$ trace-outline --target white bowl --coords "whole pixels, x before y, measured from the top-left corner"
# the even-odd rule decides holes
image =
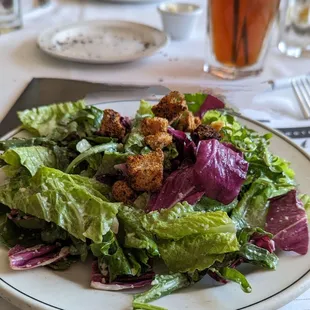
[[[165,32],[167,32],[173,40],[185,40],[190,38],[197,23],[198,19],[202,12],[201,7],[195,4],[176,2],[166,2],[158,5],[158,10],[161,15],[163,25]]]

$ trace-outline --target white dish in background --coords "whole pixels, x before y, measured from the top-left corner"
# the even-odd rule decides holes
[[[42,32],[38,38],[38,45],[44,52],[52,56],[63,59],[72,61],[88,63],[104,64],[121,63],[135,60],[152,55],[168,43],[168,37],[164,32],[149,26],[132,22],[111,20],[104,21],[91,21],[50,28]]]
[[[201,7],[195,4],[190,3],[174,2],[166,2],[162,3],[158,6],[158,10],[161,16],[162,21],[164,29],[170,36],[174,40],[185,40],[190,38],[197,24],[199,17],[202,13]]]
[[[268,310],[277,309],[295,298],[310,287],[310,251],[307,255],[301,256],[286,252],[279,252],[279,264],[276,271],[266,271],[251,265],[245,265],[242,269],[252,287],[252,293],[248,294],[244,293],[236,283],[230,283],[223,285],[218,285],[208,277],[190,288],[181,290],[158,300],[154,304],[173,310],[191,309],[196,310]],[[0,295],[12,303],[24,310],[34,309],[39,310],[83,310],[87,309],[96,310],[124,310],[130,308],[132,291],[120,292],[98,291],[89,287],[91,269],[90,262],[85,264],[77,263],[68,270],[63,272],[55,272],[45,268],[41,268],[19,272],[10,270],[7,255],[7,250],[0,246]],[[249,127],[261,133],[273,132],[274,136],[271,143],[271,151],[285,158],[292,163],[292,167],[296,173],[296,177],[300,192],[309,193],[309,179],[310,157],[286,137],[259,123],[241,116],[240,122]],[[121,101],[96,105],[100,109],[110,108],[114,109],[124,115],[133,116],[140,103],[136,100],[131,101]],[[15,135],[16,131],[7,135],[2,139],[9,139]],[[26,133],[19,132],[19,136]]]

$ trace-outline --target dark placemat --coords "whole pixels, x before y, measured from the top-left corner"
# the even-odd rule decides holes
[[[117,95],[124,93],[136,92],[134,93],[141,98],[148,95],[165,93],[166,88],[161,86],[143,86],[121,85],[104,84],[73,80],[49,78],[34,78],[28,85],[11,109],[4,118],[0,124],[0,137],[20,125],[20,122],[17,117],[17,111],[19,111],[39,106],[51,104],[57,102],[74,101],[85,97],[87,94],[100,92],[104,94],[106,92],[109,97],[114,96],[117,101]]]

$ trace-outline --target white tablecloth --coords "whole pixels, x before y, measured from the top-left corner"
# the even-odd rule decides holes
[[[33,77],[56,77],[110,83],[163,84],[172,88],[182,85],[191,85],[204,88],[209,86],[211,80],[217,80],[202,71],[204,59],[204,48],[205,16],[202,16],[192,39],[185,42],[172,42],[162,52],[143,60],[132,63],[117,65],[90,65],[66,62],[54,59],[41,52],[36,45],[36,38],[39,32],[46,27],[85,20],[96,19],[120,19],[134,21],[161,28],[160,18],[156,10],[156,4],[145,4],[141,5],[129,4],[113,4],[100,1],[89,1],[85,0],[77,1],[61,0],[52,9],[37,15],[29,16],[25,20],[23,29],[12,33],[0,36],[0,85],[1,95],[0,104],[1,108],[0,115],[0,121],[27,84]],[[261,76],[250,79],[254,83],[264,80],[275,79],[303,74],[310,68],[310,58],[292,59],[279,54],[275,46],[270,52],[266,62],[265,69]],[[291,310],[295,309],[302,310],[310,309],[310,290],[281,310]],[[17,309],[0,298],[0,310],[15,310]],[[204,7],[206,1],[198,0],[186,0],[200,3]]]

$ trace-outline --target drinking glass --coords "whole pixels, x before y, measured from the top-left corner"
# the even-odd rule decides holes
[[[20,0],[0,0],[0,34],[8,32],[21,27],[22,26],[21,9],[21,5]]]
[[[260,73],[263,69],[264,60],[267,52],[270,41],[270,34],[277,16],[280,0],[207,0],[206,52],[205,57],[204,71],[208,72],[221,78],[232,79],[256,75]]]
[[[278,47],[281,52],[286,55],[298,58],[305,53],[310,55],[310,0],[286,0],[281,3],[280,17],[279,22],[279,36]]]

